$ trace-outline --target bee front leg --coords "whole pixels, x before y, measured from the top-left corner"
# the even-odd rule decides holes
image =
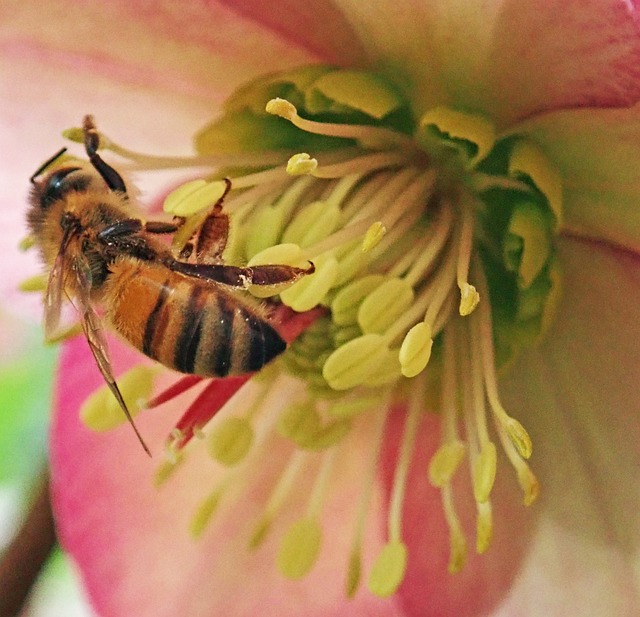
[[[221,263],[222,259],[222,255],[227,243],[229,232],[229,217],[223,210],[223,204],[226,196],[231,189],[232,184],[230,179],[226,178],[224,180],[226,185],[223,193],[213,206],[211,210],[200,226],[196,230],[191,239],[196,263],[211,264]]]
[[[90,161],[96,170],[104,180],[110,190],[122,193],[127,198],[127,190],[124,181],[117,171],[105,162],[97,152],[100,144],[100,138],[92,116],[88,115],[84,118],[83,125],[85,150]]]

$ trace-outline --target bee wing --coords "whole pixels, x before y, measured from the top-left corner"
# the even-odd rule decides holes
[[[44,323],[45,337],[47,341],[54,341],[56,337],[60,321],[63,292],[65,287],[65,273],[69,271],[65,264],[69,258],[69,250],[71,241],[74,236],[73,230],[69,228],[64,233],[56,259],[50,273],[44,299]]]
[[[104,334],[101,319],[94,308],[90,298],[91,286],[91,273],[88,263],[79,255],[74,261],[73,267],[77,280],[77,307],[81,316],[81,323],[87,342],[99,369],[109,388],[118,402],[126,417],[132,426],[140,442],[147,453],[151,455],[150,451],[137,428],[125,402],[113,374],[106,340]]]

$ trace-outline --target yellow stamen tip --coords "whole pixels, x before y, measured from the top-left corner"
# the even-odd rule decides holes
[[[488,442],[483,446],[479,455],[474,464],[473,484],[475,500],[479,503],[483,503],[487,501],[494,484],[497,464],[497,451],[494,442]]]
[[[196,538],[200,537],[210,521],[218,506],[220,501],[221,495],[220,491],[215,491],[203,501],[197,509],[195,514],[189,526],[189,531],[192,537]]]
[[[73,127],[62,131],[62,138],[72,141],[76,143],[83,143],[84,139],[84,132],[82,128],[77,127]]]
[[[251,535],[249,542],[249,550],[255,550],[262,544],[266,538],[269,531],[272,523],[271,519],[267,517],[263,517],[258,523],[255,527]]]
[[[348,598],[353,598],[359,586],[361,577],[362,566],[360,553],[356,551],[350,555],[347,573],[346,590],[346,594]]]
[[[529,459],[532,453],[532,442],[528,433],[519,421],[513,418],[509,418],[505,425],[507,431],[510,439],[513,444],[522,458]]]
[[[36,241],[34,235],[28,235],[22,239],[19,243],[18,247],[20,251],[26,251],[30,249],[34,246]]]
[[[277,567],[286,578],[293,580],[298,580],[302,578],[311,570],[318,556],[321,544],[322,534],[320,526],[316,520],[311,518],[304,518],[294,523],[285,534],[277,557]]]
[[[525,506],[532,505],[538,497],[540,488],[538,479],[529,468],[528,466],[522,464],[522,467],[518,469],[518,481],[524,493],[524,497],[523,501]]]
[[[80,409],[80,418],[87,427],[98,432],[110,430],[126,422],[127,418],[108,386],[104,385],[87,398]],[[136,416],[143,407],[151,392],[153,384],[153,378],[156,371],[147,366],[136,366],[118,379],[118,386],[132,417]]]
[[[36,275],[22,281],[19,285],[19,290],[25,292],[41,292],[45,290],[47,286],[48,277],[44,275]]]
[[[337,349],[330,355],[323,367],[323,376],[333,390],[347,390],[364,382],[369,376],[386,357],[388,350],[381,335],[377,334],[366,334],[350,341]]]
[[[374,594],[380,597],[388,597],[395,593],[404,578],[407,564],[407,548],[401,541],[390,541],[383,549],[375,561],[369,578],[368,585],[370,591]]]
[[[462,441],[458,440],[444,443],[440,447],[432,457],[429,464],[429,480],[433,486],[439,488],[450,482],[463,459],[465,454],[465,446]]]
[[[164,212],[172,214],[175,216],[187,217],[197,213],[214,204],[222,197],[227,189],[227,184],[222,181],[207,182],[202,179],[196,179],[182,185],[170,193],[164,201],[163,206]]]
[[[448,567],[449,573],[456,574],[462,570],[466,564],[467,554],[467,543],[465,538],[460,529],[458,528],[452,530],[450,541],[450,557]]]
[[[401,371],[404,376],[410,378],[415,376],[422,372],[429,362],[433,343],[431,327],[426,322],[421,322],[412,327],[405,337],[399,351],[399,359],[401,366]]]
[[[289,158],[286,168],[286,173],[293,176],[304,175],[309,175],[314,173],[318,166],[318,162],[316,158],[311,158],[309,154],[305,153],[298,153]]]
[[[289,120],[294,119],[297,115],[297,109],[293,104],[285,99],[277,98],[272,99],[266,104],[265,111],[270,114],[279,116]]]
[[[461,295],[459,309],[460,316],[466,316],[473,312],[473,311],[477,306],[480,300],[480,296],[475,287],[465,282],[460,288]]]
[[[476,550],[478,554],[483,554],[490,546],[493,534],[493,525],[492,510],[490,502],[479,504],[478,508],[476,530]]]
[[[210,455],[217,461],[226,466],[232,466],[237,464],[243,460],[250,450],[253,440],[254,435],[252,427],[246,419],[235,417],[228,417],[218,424],[209,437],[208,445]]]
[[[381,222],[375,222],[370,226],[365,235],[362,245],[362,253],[366,253],[375,248],[387,233],[387,227]]]

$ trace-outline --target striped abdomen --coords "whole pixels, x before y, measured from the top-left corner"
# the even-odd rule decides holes
[[[285,350],[286,344],[279,334],[256,311],[220,286],[184,276],[160,265],[129,258],[113,264],[104,299],[108,317],[116,330],[134,346],[150,357],[168,367],[183,372],[206,376],[222,376],[256,371]]]

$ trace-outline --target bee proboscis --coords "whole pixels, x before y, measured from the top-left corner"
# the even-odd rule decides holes
[[[226,245],[229,223],[221,205],[232,184],[226,179],[226,189],[177,257],[159,236],[176,233],[184,223],[184,218],[176,217],[171,221],[146,221],[134,215],[125,183],[119,173],[98,155],[99,136],[91,116],[86,116],[83,123],[84,144],[89,161],[62,157],[65,148],[49,159],[33,174],[28,221],[34,243],[50,273],[44,299],[45,337],[53,338],[59,326],[63,297],[68,297],[78,310],[83,331],[101,374],[129,420],[145,450],[149,451],[133,421],[114,377],[103,331],[103,321],[144,354],[170,368],[207,377],[219,377],[256,371],[285,350],[286,342],[269,322],[263,308],[237,291],[250,285],[273,285],[293,281],[313,271],[314,267],[300,268],[286,265],[234,266],[223,263],[222,253]]]

